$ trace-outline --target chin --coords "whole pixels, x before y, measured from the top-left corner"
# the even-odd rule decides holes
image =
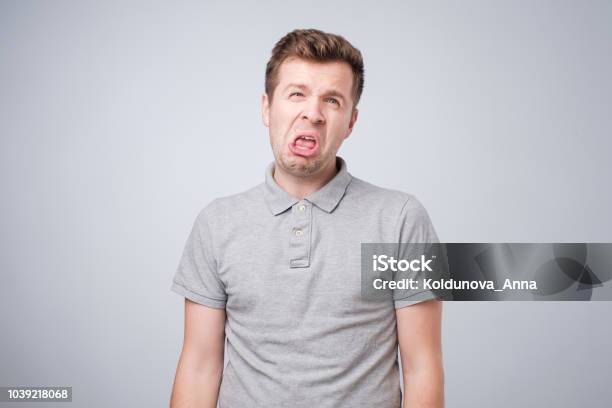
[[[310,176],[317,173],[322,167],[322,159],[320,156],[307,158],[291,154],[287,154],[281,156],[279,165],[287,172],[298,177],[303,177]]]

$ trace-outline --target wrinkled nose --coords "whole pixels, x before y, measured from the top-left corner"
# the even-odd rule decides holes
[[[322,112],[322,102],[317,98],[312,98],[305,107],[305,108],[302,114],[302,119],[308,119],[311,123],[316,124],[322,124],[325,122],[325,118]]]

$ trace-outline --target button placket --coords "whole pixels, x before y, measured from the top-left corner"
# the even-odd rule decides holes
[[[300,201],[292,207],[292,228],[290,242],[290,252],[291,256],[290,261],[290,267],[308,267],[310,264],[310,244],[311,222],[311,212],[312,206],[304,201]]]

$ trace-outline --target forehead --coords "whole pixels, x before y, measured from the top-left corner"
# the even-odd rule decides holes
[[[349,96],[352,86],[353,74],[349,64],[343,61],[318,62],[310,61],[298,58],[289,58],[282,63],[279,69],[278,76],[278,84],[277,89],[281,89],[285,86],[291,83],[300,83],[313,88],[332,88],[338,91],[345,93]]]

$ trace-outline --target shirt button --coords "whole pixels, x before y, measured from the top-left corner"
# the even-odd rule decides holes
[[[295,229],[295,235],[298,236],[298,237],[303,235],[303,231],[301,229],[297,229],[296,231]]]
[[[304,211],[306,209],[305,205],[302,204],[298,206],[299,211]]]

